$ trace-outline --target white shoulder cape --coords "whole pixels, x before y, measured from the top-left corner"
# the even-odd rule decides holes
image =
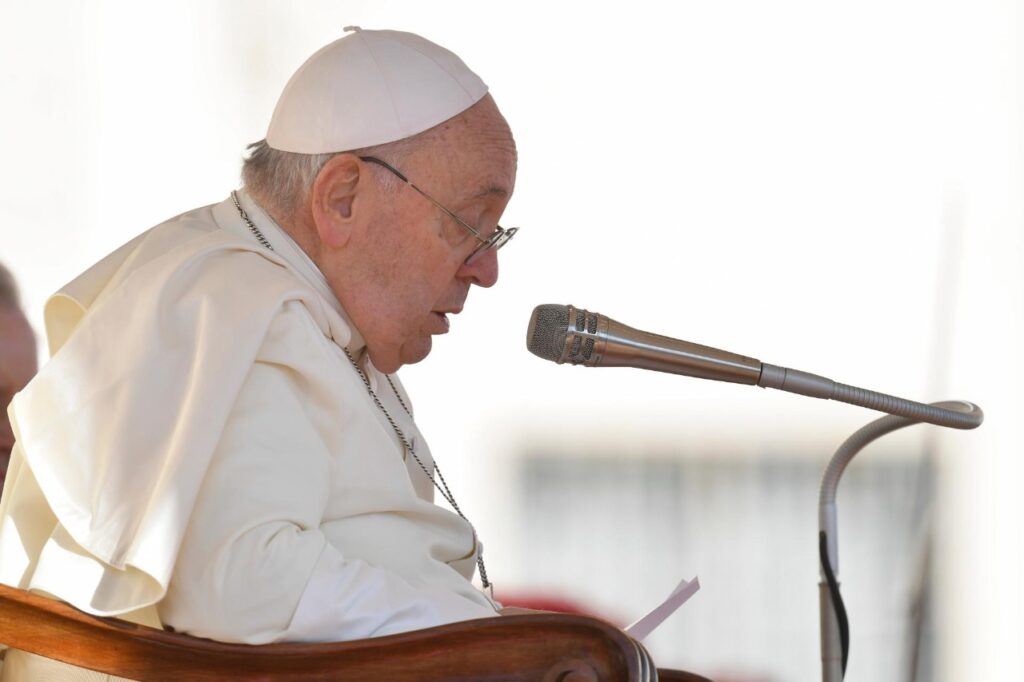
[[[10,413],[20,453],[59,524],[43,550],[75,556],[74,576],[62,576],[60,598],[97,615],[116,615],[157,603],[165,594],[194,502],[229,411],[276,312],[288,301],[301,301],[323,332],[344,347],[351,338],[351,329],[280,257],[242,236],[216,226],[217,213],[225,204],[192,211],[156,227],[117,250],[57,293],[48,303],[44,314],[52,359],[10,405]],[[0,504],[0,552],[3,556],[0,581],[25,587],[37,558],[18,556],[18,516],[10,514],[8,493]],[[128,335],[129,320],[143,315],[149,324],[133,324]]]

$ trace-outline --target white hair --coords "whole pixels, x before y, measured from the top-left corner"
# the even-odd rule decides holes
[[[246,191],[274,215],[286,220],[290,219],[299,204],[308,200],[314,181],[325,164],[332,158],[341,153],[351,153],[360,156],[376,156],[397,167],[415,151],[423,146],[432,138],[429,131],[408,138],[381,145],[351,151],[319,154],[304,154],[281,151],[270,147],[265,139],[248,145],[248,156],[243,160],[241,179]],[[385,173],[381,179],[388,191],[398,187],[399,181],[392,173]]]

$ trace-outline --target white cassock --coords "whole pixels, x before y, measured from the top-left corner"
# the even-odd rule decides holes
[[[62,290],[47,304],[46,323],[52,359],[14,400],[9,411],[17,439],[0,507],[0,582],[51,595],[96,615],[114,615],[218,640],[258,644],[279,641],[338,641],[377,636],[494,615],[498,606],[470,583],[478,547],[469,523],[434,504],[432,482],[403,447],[342,350],[346,347],[368,375],[371,386],[413,445],[424,466],[433,470],[429,449],[382,374],[371,365],[362,340],[314,264],[246,194],[238,192],[244,210],[273,245],[273,253],[257,243],[230,200],[187,213],[150,230],[107,257]]]

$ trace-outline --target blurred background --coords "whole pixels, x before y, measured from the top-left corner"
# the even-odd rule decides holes
[[[966,434],[918,426],[885,438],[856,459],[839,489],[840,575],[852,626],[849,681],[1016,680],[1024,637],[1022,446],[1021,350],[1024,339],[1023,15],[1012,0],[924,0],[557,3],[287,1],[0,2],[0,259],[16,274],[31,322],[41,334],[44,299],[79,272],[135,234],[187,209],[223,200],[236,185],[244,145],[263,137],[278,94],[295,68],[349,24],[414,31],[455,51],[485,79],[516,134],[520,157],[518,186],[503,223],[523,229],[503,254],[500,286],[475,292],[427,362],[402,370],[421,424],[456,495],[479,531],[499,598],[555,598],[624,625],[664,599],[680,579],[699,575],[703,588],[648,640],[658,664],[686,668],[724,681],[819,680],[816,542],[817,484],[829,456],[847,435],[877,416],[863,409],[751,388],[625,369],[591,370],[545,363],[525,352],[525,324],[537,303],[573,303],[635,326],[918,400],[969,399],[986,409],[986,425]]]

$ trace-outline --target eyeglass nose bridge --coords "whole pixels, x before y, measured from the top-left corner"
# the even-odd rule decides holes
[[[495,231],[485,242],[480,244],[477,249],[473,251],[465,261],[465,265],[470,265],[477,260],[483,255],[491,251],[496,251],[503,247],[518,231],[519,227],[503,228],[499,225]]]

